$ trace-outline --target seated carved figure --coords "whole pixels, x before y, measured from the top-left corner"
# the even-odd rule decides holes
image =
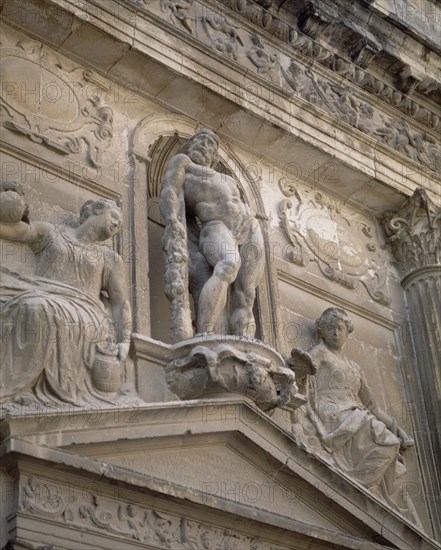
[[[27,222],[21,185],[9,182],[1,184],[0,191],[4,199],[0,219],[0,236],[4,239],[28,244],[34,252],[36,260],[35,276],[30,277],[2,268],[0,283],[1,325],[2,329],[0,352],[2,400],[10,400],[18,396],[31,394],[44,401],[56,401],[78,404],[95,399],[110,400],[111,392],[118,389],[99,377],[100,365],[121,365],[127,355],[129,346],[130,306],[125,294],[122,259],[111,249],[101,243],[118,233],[122,220],[120,210],[112,200],[87,201],[81,208],[79,226],[75,228],[44,222]],[[108,309],[104,305],[103,297],[108,301]]]
[[[316,323],[316,329],[320,342],[309,350],[308,354],[317,371],[315,376],[309,377],[308,390],[309,403],[307,407],[309,419],[314,427],[322,446],[333,458],[336,464],[353,478],[392,504],[390,498],[396,490],[396,477],[406,471],[399,452],[415,445],[413,441],[392,417],[378,407],[368,386],[361,368],[347,357],[343,350],[348,336],[353,330],[353,325],[345,310],[338,308],[326,309]],[[293,357],[301,355],[300,350],[293,350]]]

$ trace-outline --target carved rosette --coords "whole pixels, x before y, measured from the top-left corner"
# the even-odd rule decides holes
[[[59,57],[40,43],[31,40],[21,41],[11,40],[6,36],[3,44],[0,62],[3,84],[0,99],[0,125],[7,130],[26,137],[30,140],[62,155],[78,155],[84,163],[96,168],[102,166],[102,154],[110,145],[113,135],[113,110],[102,103],[101,95],[110,88],[106,82],[92,71],[63,65]]]
[[[298,393],[293,371],[285,366],[283,358],[274,349],[258,340],[241,337],[210,335],[206,334],[178,344],[174,348],[175,359],[166,366],[166,377],[169,389],[181,399],[210,398],[223,397],[235,394],[251,398],[261,409],[266,411],[282,406],[294,409],[304,404],[307,399]]]
[[[399,271],[404,277],[416,269],[431,266],[441,266],[441,207],[437,207],[429,198],[424,188],[418,188],[411,198],[407,200],[397,212],[385,214],[384,223],[385,227]]]
[[[321,193],[316,191],[311,193],[306,192],[301,196],[297,190],[292,189],[294,196],[289,200],[282,200],[279,209],[281,224],[292,246],[283,258],[298,265],[305,266],[312,261],[316,262],[325,277],[347,288],[354,289],[362,284],[372,299],[384,305],[389,305],[391,300],[383,291],[387,278],[387,273],[384,263],[383,253],[376,234],[376,227],[360,217],[343,215],[341,206],[337,201],[329,200]],[[287,195],[288,189],[282,184],[282,192]]]

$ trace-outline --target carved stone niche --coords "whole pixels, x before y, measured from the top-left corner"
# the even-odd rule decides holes
[[[158,272],[159,261],[164,263],[169,275],[165,282],[171,286],[179,282],[179,292],[173,293],[164,288],[164,276],[155,288],[152,276],[147,283],[150,287],[150,333],[153,338],[164,341],[163,333],[155,330],[160,317],[162,325],[171,323],[172,329],[170,339],[175,344],[170,346],[171,356],[167,359],[166,378],[170,391],[181,400],[212,397],[238,395],[250,398],[263,410],[267,411],[280,406],[295,408],[303,404],[305,399],[298,395],[292,370],[286,367],[283,359],[274,349],[249,335],[232,335],[230,320],[226,314],[225,323],[221,314],[212,329],[197,330],[194,315],[194,297],[190,296],[186,261],[188,249],[183,247],[182,255],[169,253],[179,239],[174,237],[172,232],[164,230],[168,213],[164,205],[159,212],[158,201],[164,186],[167,164],[172,157],[176,159],[180,147],[196,133],[194,122],[178,116],[154,115],[143,120],[135,130],[132,140],[132,151],[137,162],[142,164],[145,170],[148,216],[152,223],[149,227],[149,249],[152,237],[156,239],[153,247],[158,256],[149,255],[149,261]],[[228,179],[229,185],[237,187],[236,198],[254,212],[253,224],[264,221],[264,209],[259,191],[246,169],[232,151],[221,141],[217,153],[217,160],[211,170]],[[254,305],[255,323],[259,336],[265,323],[274,322],[271,305],[274,301],[267,271],[259,282],[258,297]],[[183,221],[178,237],[186,238],[193,228]],[[165,291],[170,301],[170,308],[163,298],[161,309],[156,307],[155,302]],[[161,240],[167,252],[165,261],[159,257]],[[265,224],[261,223],[262,232],[265,236]],[[173,261],[180,265],[169,268]],[[139,205],[134,205],[135,216]]]
[[[297,391],[294,372],[285,366],[284,359],[277,351],[258,340],[241,337],[212,335],[208,334],[181,342],[174,346],[174,359],[166,367],[166,379],[170,390],[182,399],[227,397],[235,394],[251,398],[262,410],[267,411],[283,406],[293,410],[306,403],[306,398]]]
[[[2,76],[2,88],[0,100],[0,125],[7,130],[26,137],[30,140],[62,155],[78,155],[81,161],[94,167],[102,166],[102,152],[109,147],[113,134],[113,110],[101,102],[102,93],[109,89],[106,81],[90,70],[64,65],[64,61],[50,50],[40,43],[27,39],[22,41],[16,36],[5,32],[3,37],[0,65]]]

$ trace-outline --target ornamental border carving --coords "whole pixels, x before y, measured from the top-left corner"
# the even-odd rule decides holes
[[[186,0],[185,16],[191,23],[192,32],[182,26],[182,21],[166,22],[170,25],[174,24],[181,35],[203,43],[228,59],[233,66],[248,67],[260,77],[263,83],[268,82],[288,100],[296,96],[327,112],[333,117],[363,133],[421,165],[423,169],[437,173],[441,168],[441,148],[434,134],[430,132],[440,125],[440,117],[424,108],[408,96],[372,76],[362,66],[350,62],[331,52],[308,36],[269,14],[266,10],[247,0],[220,0],[220,5],[212,2],[208,5]],[[148,4],[139,9],[164,20],[164,13]],[[274,37],[292,48],[292,55],[274,45]],[[369,95],[374,95],[384,103],[384,111],[369,102]],[[391,109],[397,109],[409,117],[409,122],[392,115]],[[310,59],[319,63],[320,69],[313,74],[310,68]],[[242,27],[239,17],[244,17],[250,25]],[[330,80],[326,74],[330,70],[338,80]],[[257,25],[261,27],[262,35],[257,34],[253,29]],[[412,119],[423,128],[411,128]],[[230,14],[218,13],[221,8],[227,8]]]
[[[113,137],[113,110],[102,102],[101,95],[110,88],[104,79],[91,70],[73,66],[39,42],[29,39],[18,40],[5,32],[2,38],[3,44],[0,62],[3,75],[2,95],[0,99],[0,125],[6,130],[24,136],[31,141],[64,156],[75,155],[83,163],[94,168],[101,168],[103,161],[103,153],[109,147]]]
[[[319,191],[300,193],[292,187],[290,195],[282,186],[285,195],[293,198],[283,200],[279,206],[279,215],[283,229],[293,248],[288,259],[293,263],[305,267],[312,261],[316,262],[322,274],[327,278],[346,288],[355,289],[361,284],[373,300],[385,306],[389,306],[392,300],[384,291],[387,279],[387,269],[385,265],[376,226],[357,216],[342,215],[340,202],[328,199]],[[323,239],[319,233],[322,226],[327,227],[327,234],[334,232],[334,238]],[[295,209],[295,220],[289,213]],[[333,212],[338,215],[335,219]]]
[[[18,510],[20,514],[26,514],[58,522],[70,527],[94,533],[103,533],[120,538],[154,546],[159,549],[203,550],[210,548],[218,550],[236,550],[239,546],[241,550],[289,550],[284,546],[270,544],[254,536],[243,535],[232,530],[214,526],[125,501],[115,497],[111,498],[90,492],[79,497],[60,484],[48,483],[29,475],[20,484],[20,490]]]

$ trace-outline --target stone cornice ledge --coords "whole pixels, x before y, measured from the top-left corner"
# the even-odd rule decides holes
[[[105,5],[101,2],[87,3],[87,13],[69,0],[51,0],[51,2],[72,13],[84,23],[102,29],[112,40],[116,39],[145,56],[157,60],[173,71],[194,81],[202,88],[207,88],[219,93],[219,86],[233,86],[233,93],[228,98],[256,117],[286,131],[288,135],[323,151],[358,172],[362,169],[368,179],[377,179],[385,185],[409,196],[416,187],[420,186],[422,177],[426,178],[426,188],[435,195],[440,195],[439,181],[435,173],[421,173],[421,165],[345,123],[338,120],[323,110],[296,96],[295,101],[288,99],[286,90],[260,75],[246,69],[236,62],[206,47],[189,34],[167,23],[143,9],[137,11],[136,5],[122,4],[107,0]],[[118,66],[130,52],[125,50],[105,68],[101,66],[96,69],[113,79],[119,79]],[[255,82],[259,91],[266,90],[267,98],[248,92],[246,98],[242,84],[245,74],[248,81]],[[228,121],[218,120],[217,124],[223,128],[219,133],[234,141],[237,137],[228,133]],[[182,38],[190,47],[183,49],[177,37]],[[297,144],[294,138],[288,150],[294,151]],[[208,59],[204,67],[201,63],[201,53]],[[311,164],[316,154],[312,151],[308,153]],[[61,42],[59,49],[68,54]],[[161,102],[161,93],[154,95]],[[144,92],[140,86],[139,92],[142,96]],[[159,22],[162,29],[159,33]]]
[[[402,516],[372,497],[367,490],[352,481],[321,458],[298,445],[292,435],[282,429],[253,405],[248,402],[219,399],[207,401],[201,400],[150,405],[138,408],[136,421],[129,424],[120,416],[116,421],[115,410],[109,409],[100,411],[100,421],[98,426],[96,417],[81,410],[76,411],[48,413],[43,416],[22,415],[9,417],[1,423],[2,432],[0,454],[6,464],[14,465],[17,455],[46,461],[69,469],[73,468],[112,480],[206,505],[215,509],[220,508],[228,512],[250,519],[256,519],[256,508],[214,496],[207,502],[207,495],[193,489],[189,489],[172,482],[152,477],[118,465],[74,454],[75,445],[67,451],[60,448],[73,444],[82,446],[95,443],[131,441],[178,436],[207,435],[225,435],[239,433],[278,462],[286,475],[299,476],[312,486],[320,491],[320,487],[332,487],[332,491],[325,491],[323,496],[357,517],[372,529],[401,550],[433,549],[440,548],[433,541]],[[308,529],[307,525],[274,513],[264,512],[264,519],[267,523],[301,533]],[[350,544],[354,538],[342,536],[342,548],[359,548]],[[210,406],[211,422],[203,421],[203,410]],[[231,405],[237,406],[237,415],[231,415]],[[326,540],[329,532],[323,528],[322,538]],[[230,414],[225,416],[225,407],[229,407]]]

